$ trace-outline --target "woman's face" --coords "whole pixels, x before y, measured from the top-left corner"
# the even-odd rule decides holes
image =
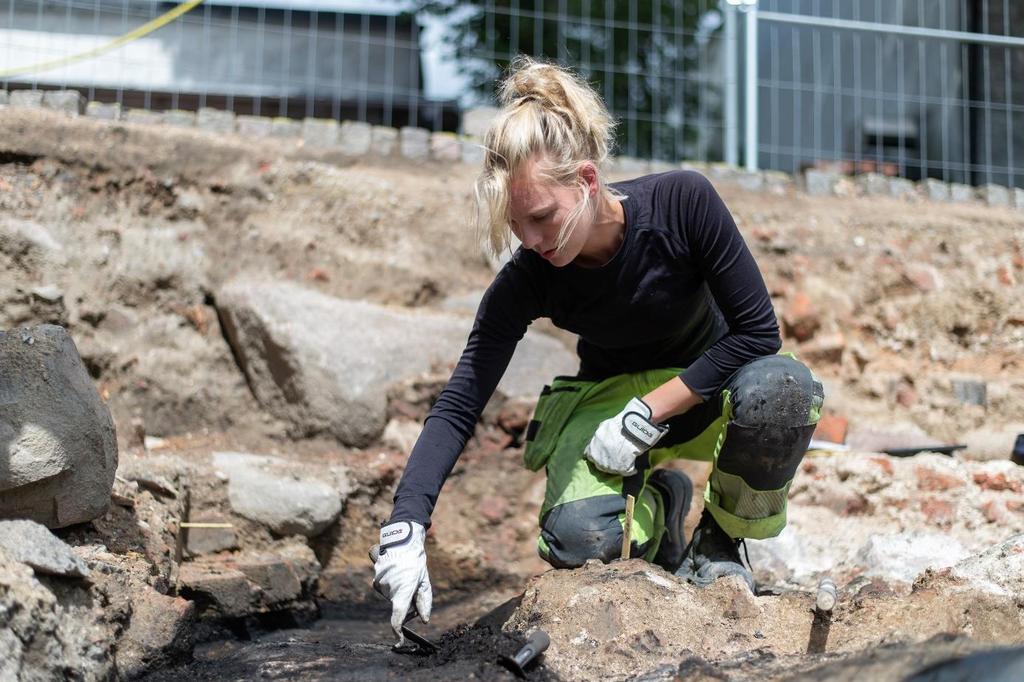
[[[556,267],[562,267],[573,261],[580,253],[587,241],[592,227],[592,218],[586,214],[581,217],[561,250],[557,249],[558,239],[564,220],[577,205],[581,199],[578,187],[568,187],[551,182],[539,174],[535,159],[525,163],[513,179],[510,189],[510,212],[512,233],[522,242],[523,247],[535,251]]]

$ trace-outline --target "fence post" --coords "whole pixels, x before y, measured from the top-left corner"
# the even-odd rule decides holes
[[[733,0],[724,0],[723,7],[725,26],[725,137],[725,162],[731,166],[735,166],[739,164],[738,143],[738,89],[739,85],[737,52],[738,48],[737,37],[737,25],[736,6]]]
[[[758,56],[757,52],[758,34],[757,0],[746,0],[748,4],[745,8],[746,15],[745,30],[745,137],[745,166],[748,171],[758,171],[758,102],[757,98]]]

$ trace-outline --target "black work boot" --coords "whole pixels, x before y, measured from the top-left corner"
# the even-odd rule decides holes
[[[693,487],[689,477],[678,471],[667,469],[656,469],[648,478],[647,484],[652,486],[661,496],[664,507],[665,531],[652,562],[673,574],[679,568],[685,555],[686,545],[684,527],[684,523],[692,501]]]
[[[741,563],[739,549],[742,539],[733,539],[721,528],[709,511],[705,509],[688,548],[681,566],[675,573],[679,576],[698,586],[707,586],[717,579],[729,575],[738,575],[746,582],[752,592],[756,592],[752,572]]]

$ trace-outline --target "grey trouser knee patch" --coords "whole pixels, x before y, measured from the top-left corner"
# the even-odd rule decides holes
[[[623,531],[619,516],[625,510],[625,499],[619,495],[601,495],[555,506],[546,513],[541,522],[541,535],[549,550],[549,554],[541,557],[556,568],[573,568],[581,566],[589,559],[598,559],[605,563],[620,557],[623,538]],[[649,543],[637,548],[635,544],[631,552],[633,556],[642,555]]]

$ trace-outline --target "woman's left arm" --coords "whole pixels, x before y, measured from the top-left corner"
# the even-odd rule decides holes
[[[668,381],[642,397],[643,401],[651,408],[652,414],[651,420],[656,423],[661,423],[674,416],[684,413],[704,400],[677,376]]]

